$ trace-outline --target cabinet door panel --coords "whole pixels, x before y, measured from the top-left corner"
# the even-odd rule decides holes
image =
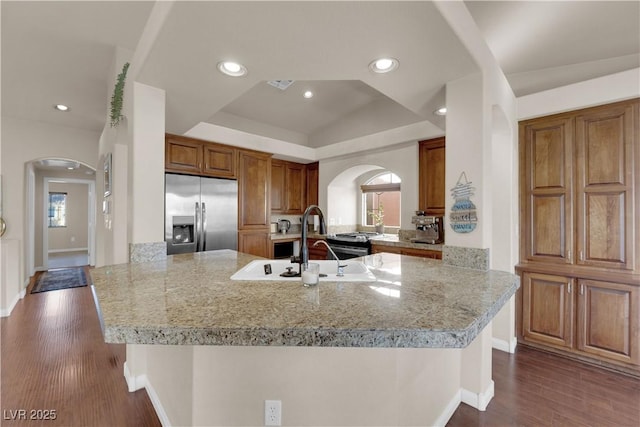
[[[210,176],[236,178],[236,153],[234,149],[204,143],[204,161],[203,174]]]
[[[306,205],[318,205],[318,197],[319,175],[319,165],[317,161],[316,163],[308,164],[306,170]]]
[[[576,118],[577,194],[577,203],[579,264],[630,270],[634,269],[634,242],[628,237],[633,234],[634,210],[634,178],[633,174],[634,142],[637,138],[634,133],[634,106],[630,104],[622,104],[613,107],[586,112]]]
[[[195,174],[199,174],[201,170],[202,160],[202,143],[193,141],[167,138],[165,146],[165,170]]]
[[[238,251],[266,258],[271,258],[271,246],[270,235],[268,231],[240,231],[238,234]]]
[[[540,129],[533,129],[531,132],[531,153],[533,163],[531,189],[558,188],[562,188],[566,187],[566,177],[565,163],[569,160],[565,158],[565,150],[566,124],[564,121],[548,127],[543,127]]]
[[[584,222],[584,234],[589,237],[584,240],[584,249],[580,256],[580,262],[583,263],[624,266],[625,262],[625,243],[626,227],[624,215],[625,209],[625,193],[612,194],[600,193],[586,193],[584,202],[586,215]]]
[[[445,211],[445,165],[446,159],[445,138],[438,138],[431,140],[421,141],[419,145],[419,209],[424,210],[427,214],[436,215],[443,215]]]
[[[565,234],[565,208],[566,204],[564,195],[560,195],[540,196],[532,195],[531,199],[532,211],[531,215],[532,221],[530,254],[536,257],[549,257],[561,259],[565,259],[566,249],[564,245],[565,240],[557,237]]]
[[[562,276],[556,276],[533,273],[524,273],[523,278],[523,316],[522,320],[523,336],[525,340],[562,347],[571,348],[573,339],[573,298],[571,293],[573,285],[573,280]]]
[[[263,228],[268,229],[270,224],[270,180],[271,168],[270,155],[264,153],[240,151],[239,156],[239,172],[240,176],[239,183],[239,229]]]
[[[304,206],[305,202],[304,194],[306,187],[305,165],[289,163],[286,166],[286,202],[287,214],[302,214],[306,206]]]
[[[285,211],[285,165],[283,162],[272,160],[271,171],[271,211],[275,213],[280,213]]]
[[[597,281],[587,280],[580,280],[580,295],[578,309],[578,349],[584,352],[594,354],[612,360],[636,364],[640,363],[639,345],[638,336],[640,332],[638,323],[639,319],[638,305],[640,300],[639,288],[635,286]]]
[[[521,166],[523,201],[525,227],[522,246],[524,257],[527,261],[539,261],[566,264],[572,263],[573,257],[571,250],[573,243],[573,192],[572,179],[573,133],[574,122],[571,117],[552,120],[539,120],[526,123],[520,126]]]

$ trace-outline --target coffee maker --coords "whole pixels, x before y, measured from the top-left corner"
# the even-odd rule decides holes
[[[416,225],[416,237],[410,240],[415,243],[439,244],[444,243],[444,231],[443,216],[430,216],[422,214],[423,215],[417,215],[412,217],[412,223]]]

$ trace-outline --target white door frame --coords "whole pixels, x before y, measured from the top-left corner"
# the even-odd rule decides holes
[[[95,230],[96,206],[95,181],[71,178],[61,178],[43,177],[43,221],[42,225],[43,235],[43,266],[45,270],[48,269],[48,206],[49,182],[76,184],[88,184],[88,245],[89,265],[95,266]]]

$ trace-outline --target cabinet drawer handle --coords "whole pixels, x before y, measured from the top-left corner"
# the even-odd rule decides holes
[[[584,284],[581,284],[580,287],[580,294],[583,295],[584,295]]]
[[[568,292],[570,295],[571,291],[571,282],[568,282]]]

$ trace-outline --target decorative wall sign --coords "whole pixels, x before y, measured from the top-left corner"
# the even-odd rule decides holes
[[[473,196],[475,188],[471,186],[472,182],[467,181],[466,173],[463,171],[458,180],[456,185],[451,190],[451,196],[456,200],[451,209],[450,218],[450,224],[452,229],[458,233],[468,233],[472,231],[476,228],[477,220],[476,207],[470,199]]]

